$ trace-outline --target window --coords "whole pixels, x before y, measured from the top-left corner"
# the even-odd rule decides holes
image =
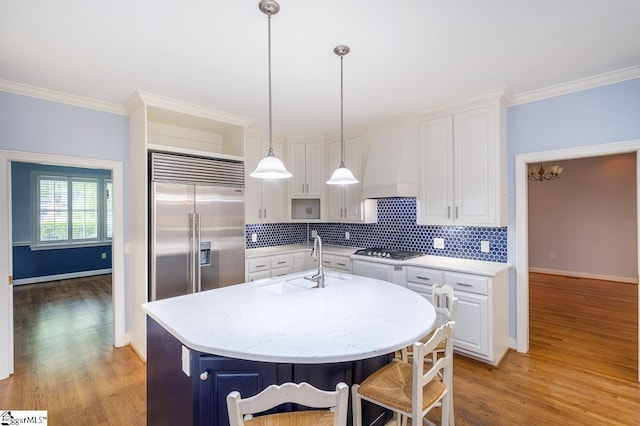
[[[35,230],[34,246],[78,244],[86,244],[110,241],[112,237],[112,180],[101,177],[51,175],[47,174],[36,174],[36,199]]]

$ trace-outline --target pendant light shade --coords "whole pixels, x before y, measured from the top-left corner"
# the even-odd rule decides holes
[[[339,166],[333,173],[330,179],[326,182],[327,184],[342,185],[358,183],[359,181],[356,179],[351,171],[343,165]]]
[[[285,167],[282,161],[275,156],[272,149],[270,149],[268,155],[262,159],[260,161],[254,171],[250,173],[251,177],[263,179],[271,179],[290,178],[292,175]]]
[[[340,134],[341,146],[341,159],[339,167],[334,171],[330,179],[325,183],[332,185],[343,185],[354,184],[359,182],[354,176],[352,172],[344,165],[344,146],[343,123],[343,57],[350,52],[349,46],[340,45],[334,48],[334,53],[340,57],[341,95],[341,130]]]
[[[255,170],[248,175],[252,177],[263,179],[276,179],[289,178],[293,175],[287,170],[282,161],[275,156],[272,145],[272,110],[271,87],[271,26],[270,24],[271,16],[278,13],[280,6],[275,0],[261,0],[259,4],[260,10],[268,16],[268,71],[269,93],[269,148],[267,156],[262,159],[258,164]]]

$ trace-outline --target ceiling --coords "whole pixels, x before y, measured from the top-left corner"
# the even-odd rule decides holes
[[[273,128],[276,135],[320,135],[340,131],[340,60],[332,51],[337,44],[348,44],[352,50],[344,59],[344,111],[345,129],[368,125],[507,86],[516,94],[640,65],[640,0],[439,0],[404,0],[384,3],[373,0],[325,0],[319,3],[303,0],[279,0],[281,11],[272,17]],[[268,113],[267,44],[267,17],[258,10],[258,0],[117,0],[102,2],[79,0],[2,0],[0,7],[0,79],[121,105],[138,89],[250,118],[254,129],[266,130]]]

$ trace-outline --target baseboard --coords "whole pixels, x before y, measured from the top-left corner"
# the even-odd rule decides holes
[[[601,280],[621,282],[627,283],[638,284],[638,277],[626,277],[606,275],[594,274],[571,271],[553,270],[554,269],[538,268],[530,267],[529,272],[541,273],[555,275],[560,275],[579,278],[584,278]]]
[[[112,273],[112,268],[107,268],[109,269],[104,269],[78,272],[62,274],[43,276],[29,278],[19,279],[14,280],[13,285],[19,285],[39,283],[43,282],[59,280],[92,276],[108,274]]]

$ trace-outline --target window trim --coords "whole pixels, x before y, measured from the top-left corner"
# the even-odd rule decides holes
[[[31,246],[32,250],[56,249],[82,247],[87,247],[108,245],[112,243],[112,237],[107,237],[107,223],[106,190],[107,183],[112,183],[112,176],[84,173],[66,173],[51,171],[36,171],[31,171],[31,198],[32,206],[30,210],[32,218]],[[39,184],[41,180],[46,178],[66,180],[68,187],[68,240],[42,241],[40,233],[40,201]],[[72,189],[74,181],[88,181],[86,180],[97,181],[97,193],[104,196],[97,196],[97,238],[92,238],[74,240],[72,231],[73,217]]]

